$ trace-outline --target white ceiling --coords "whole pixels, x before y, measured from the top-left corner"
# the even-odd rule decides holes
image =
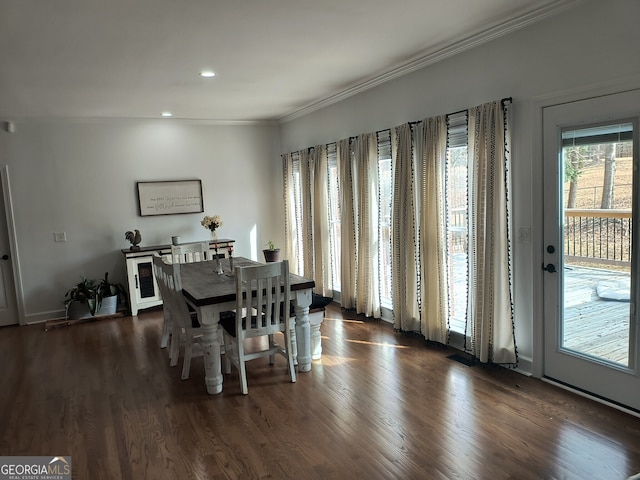
[[[76,117],[159,118],[162,111],[171,111],[176,118],[236,121],[280,120],[291,118],[474,45],[560,11],[577,0],[0,0],[0,115],[4,121],[17,117]],[[210,80],[198,76],[203,67],[213,69],[218,75]]]

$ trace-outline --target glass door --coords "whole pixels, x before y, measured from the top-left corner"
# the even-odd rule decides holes
[[[640,95],[637,91],[544,108],[544,260],[545,330],[544,367],[545,376],[616,403],[640,410],[640,381],[638,375],[637,335],[635,308],[637,295],[637,220],[638,113],[627,105],[640,105]]]

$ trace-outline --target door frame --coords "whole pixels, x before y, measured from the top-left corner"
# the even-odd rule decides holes
[[[556,273],[543,273],[543,285],[549,297],[545,297],[545,309],[542,321],[544,327],[545,341],[544,349],[545,361],[543,376],[557,383],[566,383],[595,397],[608,398],[610,402],[640,410],[635,393],[639,383],[637,356],[638,335],[636,327],[636,316],[633,310],[637,298],[638,228],[638,172],[637,168],[638,154],[638,119],[640,112],[637,101],[640,96],[640,89],[614,95],[608,95],[560,105],[560,110],[552,113],[544,123],[548,142],[544,151],[549,155],[543,161],[545,167],[549,167],[546,174],[547,184],[555,193],[547,191],[543,211],[559,213],[564,209],[563,181],[560,154],[561,150],[560,135],[565,128],[572,130],[610,124],[633,123],[634,160],[633,183],[633,253],[629,270],[632,296],[629,304],[629,365],[623,366],[597,356],[593,356],[561,346],[562,323],[564,319],[563,288],[565,267],[563,247],[564,239],[561,225],[563,217],[548,215],[542,229],[546,233],[544,245],[550,244],[556,246],[557,253],[545,255],[545,261],[558,265]],[[611,107],[613,100],[616,106]],[[549,225],[549,231],[544,230]]]
[[[14,211],[11,191],[8,165],[4,164],[0,164],[0,180],[5,207],[4,217],[7,228],[7,233],[9,242],[10,258],[13,280],[13,289],[7,293],[15,295],[18,319],[18,325],[22,326],[26,324],[23,292],[16,232]]]
[[[542,205],[544,193],[544,176],[543,163],[544,159],[543,112],[545,108],[568,103],[640,89],[640,75],[603,82],[595,86],[591,85],[553,93],[531,97],[531,128],[532,132],[531,163],[532,194],[531,205]],[[543,378],[544,368],[544,281],[542,266],[544,261],[544,219],[542,209],[532,207],[531,216],[532,233],[530,238],[532,269],[532,308],[531,312],[532,324],[532,348],[531,371],[532,377]]]

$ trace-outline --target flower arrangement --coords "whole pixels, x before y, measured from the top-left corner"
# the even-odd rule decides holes
[[[223,223],[220,216],[218,215],[215,215],[211,216],[205,216],[201,222],[201,225],[208,229],[212,232],[216,231],[215,230],[223,225]]]

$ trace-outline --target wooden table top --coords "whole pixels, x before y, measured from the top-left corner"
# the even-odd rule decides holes
[[[229,258],[219,259],[226,273],[219,276],[216,272],[216,260],[210,261],[180,264],[180,275],[182,283],[183,293],[188,300],[195,306],[203,306],[236,301],[236,287],[235,276],[230,274]],[[314,280],[302,277],[294,274],[290,274],[292,291],[314,288],[315,284]],[[262,265],[261,263],[242,257],[234,257],[234,266]]]

